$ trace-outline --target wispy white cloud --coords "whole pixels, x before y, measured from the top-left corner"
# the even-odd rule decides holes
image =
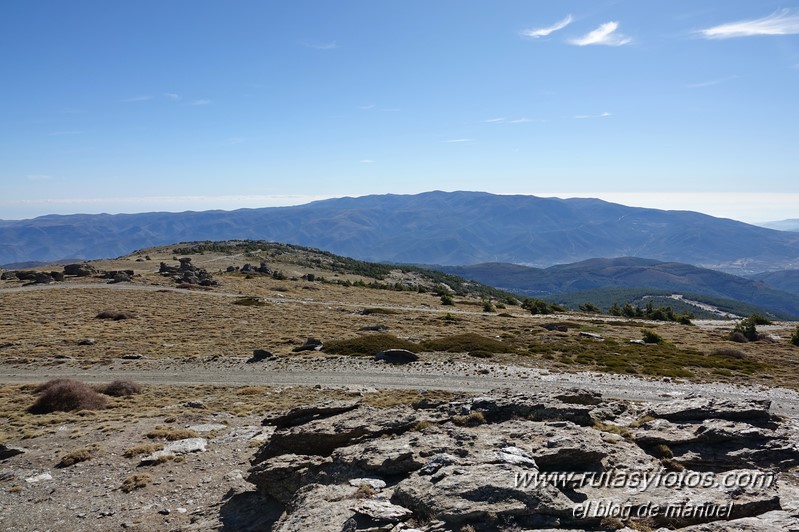
[[[210,105],[212,103],[210,99],[196,99],[190,102],[189,101],[189,105],[196,106]]]
[[[526,123],[531,121],[529,118],[523,117],[511,119],[508,119],[504,117],[497,117],[495,118],[487,119],[482,122],[487,123],[502,123],[513,124]]]
[[[338,48],[336,41],[332,41],[327,43],[311,42],[302,42],[303,45],[309,48],[320,50],[330,50]]]
[[[585,119],[602,118],[606,118],[612,116],[612,114],[608,112],[602,112],[602,113],[595,115],[575,115],[574,118],[577,119]]]
[[[25,178],[31,181],[47,181],[53,179],[53,176],[47,175],[29,175]]]
[[[374,160],[368,159],[363,159],[358,162],[365,164],[370,164],[375,162]]]
[[[534,38],[538,38],[547,36],[568,26],[573,19],[570,13],[563,19],[550,26],[546,27],[526,29],[521,31],[520,34],[525,37]]]
[[[473,142],[474,140],[475,139],[467,138],[459,138],[455,139],[450,139],[443,142],[450,143],[464,143]]]
[[[124,103],[129,103],[142,102],[152,100],[152,96],[144,95],[140,95],[142,96],[136,96],[120,100]]]
[[[164,96],[170,100],[175,101],[179,101],[183,98],[178,94],[174,93],[164,93]]]
[[[698,88],[702,88],[721,84],[738,78],[737,74],[732,76],[729,76],[724,78],[702,82],[691,84],[684,85],[687,88],[692,88],[690,89]]]
[[[365,105],[359,106],[359,109],[362,110],[371,110],[376,108],[376,105],[374,104],[369,104]]]
[[[766,35],[788,35],[799,34],[799,11],[794,9],[782,9],[762,18],[750,20],[746,20],[723,24],[698,31],[705,39],[720,39]]]
[[[64,131],[55,131],[48,134],[51,136],[67,136],[80,134],[83,132],[76,130],[68,130]]]
[[[616,32],[620,24],[616,21],[611,21],[601,25],[596,29],[581,37],[572,39],[568,42],[578,46],[598,45],[613,46],[620,46],[628,44],[632,42],[632,38]]]

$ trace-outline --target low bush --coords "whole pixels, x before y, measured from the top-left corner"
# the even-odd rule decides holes
[[[100,312],[96,315],[96,319],[110,319],[116,321],[128,319],[133,319],[137,316],[131,312],[125,311],[119,311],[105,310]]]
[[[198,437],[197,433],[191,430],[185,429],[174,429],[157,426],[145,435],[149,439],[156,439],[170,441],[175,441],[185,439]]]
[[[655,332],[648,329],[642,329],[641,331],[643,335],[643,341],[648,344],[662,344],[664,341],[660,335]]]
[[[137,489],[145,488],[152,480],[151,474],[143,473],[138,473],[128,477],[123,483],[121,487],[121,490],[126,493],[129,493]]]
[[[105,386],[100,388],[100,392],[106,395],[116,397],[126,397],[141,393],[142,389],[141,385],[129,380],[116,380]]]
[[[79,449],[70,452],[62,456],[56,467],[61,468],[69,467],[77,463],[89,460],[94,456],[94,449],[85,448],[83,449]]]
[[[57,381],[45,383],[39,387],[40,395],[34,404],[27,411],[33,414],[44,414],[59,411],[90,410],[96,410],[106,408],[106,398],[84,383],[68,379],[58,379]]]
[[[791,338],[791,343],[796,346],[799,346],[799,326],[797,326],[797,327]]]

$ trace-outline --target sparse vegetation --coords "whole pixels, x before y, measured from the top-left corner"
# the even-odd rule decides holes
[[[45,414],[58,411],[95,410],[106,408],[106,399],[88,385],[80,382],[68,379],[58,379],[43,384],[38,389],[40,394],[37,400],[28,410],[31,414]]]
[[[185,429],[170,428],[161,426],[157,426],[145,435],[149,439],[153,439],[171,441],[175,441],[185,439],[198,437],[197,433],[191,430]]]
[[[136,445],[127,449],[123,453],[123,457],[128,458],[132,458],[141,455],[148,455],[163,449],[163,445],[154,443],[145,443]]]
[[[233,301],[233,305],[248,306],[266,306],[267,302],[262,299],[263,298],[252,296],[247,296],[241,297]]]
[[[791,343],[796,346],[799,346],[799,327],[798,325],[796,329],[793,333],[791,337]]]
[[[442,305],[448,306],[452,306],[455,304],[454,301],[453,297],[448,293],[443,293],[445,294],[441,294],[440,299]]]
[[[734,328],[730,336],[730,340],[742,343],[752,341],[757,341],[760,337],[756,327],[762,318],[756,314],[754,314],[740,321]]]
[[[539,299],[533,299],[527,298],[522,302],[521,307],[526,310],[529,310],[532,315],[547,315],[565,311],[565,307]]]

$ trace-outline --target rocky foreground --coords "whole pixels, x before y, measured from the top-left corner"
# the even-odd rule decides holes
[[[265,418],[263,424],[276,428],[271,436],[257,451],[247,478],[261,494],[239,493],[222,505],[219,519],[226,529],[258,529],[280,531],[469,531],[492,530],[642,530],[675,529],[697,531],[748,530],[799,530],[799,424],[771,413],[768,400],[734,402],[692,397],[652,405],[606,400],[596,393],[578,390],[534,395],[499,391],[485,396],[438,403],[427,400],[412,405],[379,410],[355,400],[303,406]]]

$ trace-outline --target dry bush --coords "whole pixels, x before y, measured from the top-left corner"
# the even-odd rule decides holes
[[[109,319],[117,321],[122,320],[129,319],[133,319],[137,317],[132,312],[126,311],[119,311],[105,310],[98,313],[95,317],[97,319]]]
[[[156,426],[153,430],[147,433],[146,437],[150,439],[158,439],[170,441],[175,441],[185,439],[198,437],[196,432],[186,429],[173,429],[160,426]]]
[[[472,427],[484,424],[486,421],[485,417],[483,413],[478,411],[474,411],[466,415],[457,415],[452,417],[452,422],[457,425],[462,426],[467,426]]]
[[[142,389],[141,385],[129,380],[116,380],[98,390],[103,394],[115,397],[125,397],[141,393]]]
[[[94,457],[95,449],[87,448],[83,448],[72,451],[62,456],[56,467],[61,468],[69,467],[77,463],[89,460]]]
[[[105,408],[107,399],[85,384],[77,381],[66,379],[58,379],[56,383],[45,383],[39,387],[43,390],[34,404],[28,408],[28,412],[34,414],[44,414],[59,411],[88,410],[96,410]]]
[[[151,474],[143,473],[138,473],[128,477],[123,483],[121,487],[121,490],[126,493],[129,493],[137,489],[143,488],[147,486],[152,480]]]
[[[132,458],[141,455],[148,455],[154,453],[163,449],[163,445],[159,444],[151,443],[146,443],[144,444],[139,444],[125,450],[122,456],[126,458]]]

